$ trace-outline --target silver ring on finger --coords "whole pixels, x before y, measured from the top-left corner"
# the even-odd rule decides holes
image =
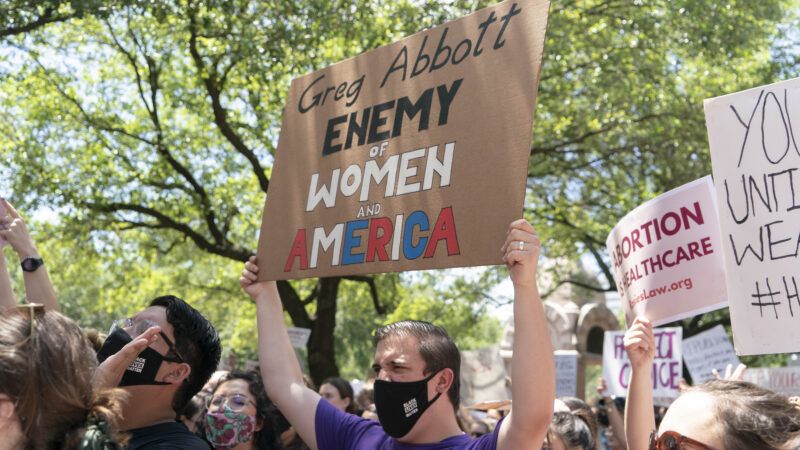
[[[524,249],[524,241],[519,241],[518,244],[518,250],[523,251]]]

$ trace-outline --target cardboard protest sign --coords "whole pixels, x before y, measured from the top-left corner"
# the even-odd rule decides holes
[[[307,343],[309,339],[311,333],[311,329],[306,328],[294,327],[289,327],[287,330],[291,343],[294,348],[306,348]]]
[[[654,336],[656,349],[652,372],[654,405],[667,406],[679,395],[679,382],[682,377],[682,329],[678,327],[654,328]],[[603,353],[603,377],[606,382],[608,393],[613,396],[626,397],[631,373],[630,361],[623,345],[624,331],[606,331],[604,336]]]
[[[556,375],[556,397],[575,397],[577,393],[578,352],[574,350],[556,350],[554,352]]]
[[[500,355],[499,346],[475,350],[461,351],[461,383],[460,392],[461,400],[464,405],[473,405],[481,402],[511,399],[511,393],[506,379],[507,375],[504,362]]]
[[[800,144],[800,78],[705,100],[705,112],[721,226],[734,345],[739,355],[792,352],[800,350],[800,279],[798,255],[800,248]]]
[[[786,396],[800,396],[800,367],[782,367],[778,368],[749,368],[744,371],[744,380]]]
[[[714,378],[712,370],[716,369],[722,375],[729,364],[735,369],[741,362],[736,355],[733,347],[723,326],[719,325],[711,329],[699,334],[683,340],[683,358],[691,375],[693,384],[700,384]]]
[[[500,263],[500,251],[510,221],[521,217],[532,134],[532,125],[549,4],[546,0],[507,1],[293,80],[288,94],[259,241],[260,279],[285,279],[494,264]]]
[[[711,177],[705,177],[668,192],[639,206],[628,214],[616,225],[607,238],[607,247],[612,259],[615,278],[628,325],[639,315],[645,316],[656,326],[727,306],[727,298],[719,222]]]

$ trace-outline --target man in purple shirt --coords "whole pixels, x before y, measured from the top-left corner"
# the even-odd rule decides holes
[[[525,355],[517,358],[512,363],[512,411],[491,434],[473,440],[462,432],[457,423],[460,358],[457,348],[444,330],[425,322],[403,321],[382,327],[375,334],[376,349],[373,367],[376,373],[375,402],[380,424],[340,412],[304,384],[302,374],[284,324],[281,300],[275,282],[256,282],[258,269],[254,257],[246,264],[240,284],[256,302],[261,371],[269,396],[312,450],[434,450],[457,449],[484,450],[520,450],[541,448],[552,416],[555,387],[555,371],[548,329],[536,283],[536,275],[540,243],[532,226],[522,219],[511,224],[501,251],[514,286],[514,355]]]

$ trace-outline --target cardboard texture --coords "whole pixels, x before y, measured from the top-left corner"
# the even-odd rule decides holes
[[[532,126],[549,5],[545,0],[507,1],[293,80],[288,95],[259,242],[260,279],[287,279],[496,264],[502,263],[500,249],[510,222],[521,217],[532,134]]]
[[[654,334],[656,351],[652,369],[653,391],[653,401],[656,406],[669,406],[679,395],[679,383],[682,376],[682,329],[678,327],[654,328]],[[631,374],[631,364],[623,345],[624,331],[606,331],[604,336],[603,355],[603,377],[606,383],[608,393],[613,396],[626,397]]]
[[[800,244],[800,182],[800,79],[795,79],[706,100],[704,105],[721,227],[734,346],[739,355],[794,352],[800,350],[800,299],[798,263]]]

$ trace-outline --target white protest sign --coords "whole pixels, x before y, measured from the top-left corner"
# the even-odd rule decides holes
[[[639,315],[646,317],[656,326],[727,306],[722,249],[716,205],[711,177],[707,176],[670,191],[635,208],[622,219],[609,234],[606,244],[612,259],[615,278],[628,325]]]
[[[726,366],[730,364],[734,370],[739,365],[740,361],[736,355],[733,347],[723,326],[719,325],[711,329],[699,334],[683,340],[683,357],[692,378],[693,384],[697,385],[714,378],[711,370],[716,369],[720,374],[724,373]]]
[[[798,287],[798,252],[800,248],[800,205],[800,91],[800,78],[706,100],[704,105],[720,219],[734,344],[738,354],[745,355],[791,352],[800,350],[800,297]]]
[[[682,331],[681,327],[654,328],[654,336],[656,349],[652,372],[654,405],[667,406],[679,395],[679,382],[682,376],[682,353],[681,349]],[[613,396],[626,397],[631,373],[631,365],[623,343],[624,331],[606,331],[604,336],[603,355],[603,377],[606,382],[608,393]]]
[[[294,348],[306,348],[307,343],[311,334],[311,330],[306,328],[292,327],[288,327],[288,332],[291,343]]]
[[[786,396],[800,396],[800,367],[782,367],[778,368],[749,368],[744,371],[744,380]]]
[[[510,399],[511,393],[506,379],[507,375],[504,362],[500,355],[499,347],[492,347],[477,350],[461,351],[461,383],[460,396],[464,405],[472,405],[480,402]]]
[[[578,352],[574,350],[557,350],[554,352],[556,375],[556,397],[575,397],[577,393]]]

